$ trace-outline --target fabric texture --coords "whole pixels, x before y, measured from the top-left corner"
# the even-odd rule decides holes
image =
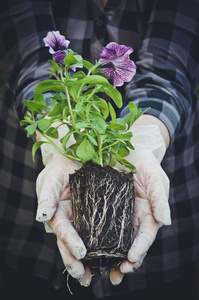
[[[164,122],[170,132],[171,144],[162,163],[163,168],[171,180],[170,199],[172,225],[161,228],[141,267],[135,273],[126,275],[119,287],[112,286],[107,279],[106,272],[94,277],[92,285],[97,298],[116,294],[165,283],[181,277],[181,267],[198,262],[199,255],[199,132],[199,109],[195,89],[199,79],[199,1],[177,0],[109,0],[105,9],[100,0],[52,0],[4,0],[0,7],[0,63],[7,78],[7,84],[1,97],[0,106],[0,264],[15,268],[36,276],[49,279],[57,289],[63,284],[62,272],[64,267],[57,249],[55,235],[46,234],[42,225],[35,221],[36,205],[35,180],[42,167],[40,152],[36,156],[36,163],[32,163],[31,150],[32,140],[26,138],[25,130],[18,125],[26,110],[22,99],[31,100],[35,86],[39,81],[49,77],[47,59],[51,58],[42,41],[49,30],[59,30],[70,42],[69,47],[92,62],[100,57],[101,47],[112,41],[132,47],[134,51],[132,57],[137,66],[137,73],[132,82],[125,85],[125,89],[121,88],[125,106],[117,113],[123,117],[128,113],[128,101],[133,101],[143,109],[150,107],[147,113],[155,116]]]

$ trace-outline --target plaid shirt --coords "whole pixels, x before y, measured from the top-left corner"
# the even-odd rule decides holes
[[[0,11],[0,53],[1,65],[7,78],[7,83],[0,102],[0,257],[0,263],[40,277],[49,278],[57,288],[63,283],[62,271],[64,267],[57,249],[55,236],[45,233],[41,224],[35,221],[36,203],[35,180],[42,167],[40,154],[36,154],[36,164],[32,163],[31,151],[32,141],[27,139],[23,129],[19,127],[18,118],[22,118],[24,111],[22,99],[31,99],[35,85],[41,80],[49,77],[46,61],[50,56],[42,41],[49,30],[59,30],[70,42],[70,47],[87,59],[93,60],[98,59],[102,48],[107,42],[114,41],[134,48],[133,57],[138,67],[136,78],[123,89],[124,107],[119,113],[124,117],[128,110],[127,105],[128,101],[133,101],[142,108],[152,107],[147,113],[154,115],[165,123],[171,136],[171,144],[161,165],[170,178],[171,186],[169,199],[172,216],[172,225],[161,228],[142,265],[136,272],[125,276],[121,285],[114,287],[106,279],[104,274],[93,278],[94,290],[98,298],[116,293],[122,293],[175,280],[180,277],[182,267],[192,263],[196,263],[199,257],[199,111],[195,89],[199,76],[199,1],[193,0],[109,0],[105,10],[100,0],[56,0],[52,1],[44,0],[3,0]]]

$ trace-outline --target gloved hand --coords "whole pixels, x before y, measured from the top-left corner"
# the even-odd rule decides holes
[[[85,286],[89,285],[91,280],[91,273],[89,269],[84,267],[80,260],[86,255],[86,249],[83,242],[72,225],[72,207],[69,190],[69,175],[79,168],[77,162],[66,157],[61,154],[52,146],[48,144],[43,144],[41,147],[43,162],[45,167],[39,175],[37,179],[36,186],[38,201],[38,206],[36,218],[38,222],[44,222],[45,227],[47,232],[54,232],[57,237],[57,244],[65,266],[70,275],[75,278],[79,279],[80,283]]]
[[[137,172],[134,177],[136,196],[135,200],[134,219],[134,241],[128,253],[128,259],[121,263],[120,267],[110,270],[110,280],[115,285],[120,283],[125,273],[133,272],[135,270],[139,268],[150,247],[154,241],[159,228],[162,225],[171,225],[170,211],[168,202],[169,192],[169,181],[167,176],[161,167],[160,163],[166,151],[165,143],[157,125],[134,126],[132,128],[133,135],[132,142],[134,148],[126,159],[136,166]],[[124,167],[118,164],[117,167],[120,169],[124,169]]]

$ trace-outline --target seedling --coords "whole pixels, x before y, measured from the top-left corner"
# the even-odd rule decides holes
[[[111,103],[105,101],[101,95],[106,94],[111,98],[116,107],[121,108],[123,104],[122,97],[116,87],[132,80],[136,72],[136,66],[129,56],[133,51],[132,47],[110,43],[102,49],[99,61],[93,64],[83,59],[79,54],[68,48],[69,42],[57,31],[52,31],[44,38],[44,42],[53,56],[53,60],[48,60],[50,67],[50,78],[39,83],[36,87],[34,93],[34,99],[31,101],[23,100],[28,110],[21,124],[27,131],[28,137],[36,135],[36,131],[43,135],[46,141],[35,142],[32,149],[33,159],[38,148],[44,143],[48,143],[55,147],[59,152],[69,158],[81,162],[82,168],[70,176],[71,198],[73,205],[74,226],[84,241],[88,251],[85,261],[90,264],[95,264],[96,260],[100,259],[100,263],[108,263],[107,257],[125,257],[132,242],[134,189],[133,175],[136,171],[135,167],[129,162],[125,158],[133,147],[131,142],[132,134],[129,130],[132,125],[143,113],[133,102],[129,102],[129,114],[125,119],[117,117],[116,111]],[[61,147],[57,146],[53,139],[60,139],[58,130],[62,125],[68,128],[66,135],[61,138]],[[117,161],[129,169],[129,173],[123,173],[114,169]],[[51,91],[51,100],[50,107],[46,106],[45,93]],[[72,136],[75,142],[68,147],[68,141]]]

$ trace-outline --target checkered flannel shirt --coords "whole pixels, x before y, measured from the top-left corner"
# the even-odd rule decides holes
[[[57,249],[55,235],[45,234],[42,224],[35,222],[36,203],[35,180],[42,167],[40,153],[37,154],[36,163],[32,163],[31,151],[32,141],[27,139],[23,129],[18,126],[25,110],[21,99],[31,99],[35,85],[41,80],[49,77],[46,60],[50,57],[42,41],[49,30],[59,30],[70,42],[70,47],[90,61],[98,60],[101,49],[107,42],[114,41],[134,48],[133,57],[137,65],[137,74],[132,82],[126,85],[123,91],[124,106],[119,113],[124,117],[128,110],[128,101],[133,101],[143,109],[152,107],[147,113],[156,116],[166,124],[171,137],[171,144],[162,163],[162,167],[170,178],[171,186],[169,199],[173,225],[161,228],[142,265],[134,274],[126,275],[120,287],[113,287],[103,275],[94,277],[93,285],[98,298],[116,293],[122,293],[175,280],[180,277],[182,267],[197,262],[199,255],[199,110],[195,90],[199,75],[199,1],[189,0],[123,0],[109,0],[104,10],[101,0],[58,0],[54,1],[42,0],[5,0],[1,3],[0,14],[0,53],[1,65],[7,78],[7,83],[0,102],[0,263],[36,276],[47,278],[58,288],[63,282],[62,271],[64,267]]]

